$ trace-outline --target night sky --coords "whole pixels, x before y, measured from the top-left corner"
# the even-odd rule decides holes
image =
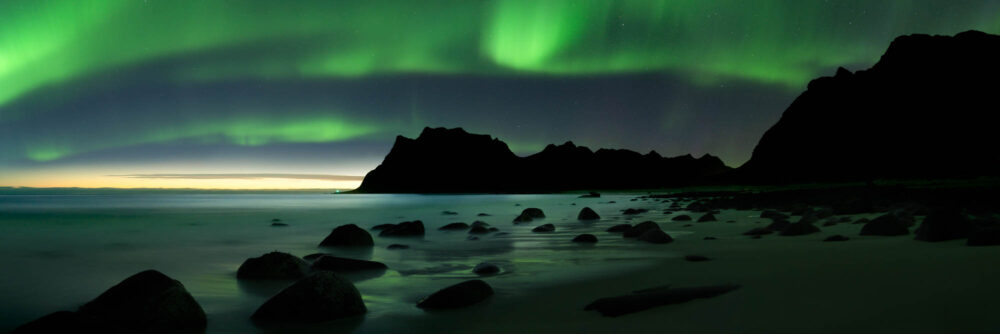
[[[813,77],[832,74],[839,65],[855,71],[872,66],[895,36],[913,33],[952,34],[971,29],[1000,33],[1000,1],[807,1],[686,0],[652,1],[519,0],[515,1],[191,1],[177,0],[77,1],[0,1],[0,186],[71,187],[340,188],[351,188],[386,155],[397,133],[414,138],[424,126],[464,127],[471,132],[496,135],[520,155],[536,152],[547,144],[570,140],[586,146],[628,148],[645,153],[652,149],[666,156],[712,153],[734,167],[746,162],[757,140]]]

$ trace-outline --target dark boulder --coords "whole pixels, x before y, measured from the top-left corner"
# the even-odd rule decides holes
[[[595,310],[604,316],[615,317],[640,311],[659,306],[681,303],[701,298],[709,298],[724,294],[740,288],[739,285],[728,284],[724,285],[692,287],[686,288],[676,288],[662,287],[640,290],[628,295],[613,297],[601,298],[587,305],[584,310]]]
[[[795,222],[797,223],[789,224],[786,228],[782,229],[779,235],[784,236],[798,236],[812,234],[817,233],[821,230],[810,223],[806,222]]]
[[[181,283],[155,270],[148,270],[136,274],[115,285],[93,300],[80,307],[77,313],[106,329],[97,332],[179,332],[203,330],[207,322],[204,311],[187,291]]]
[[[75,312],[67,311],[58,311],[24,324],[14,329],[10,334],[38,334],[61,333],[98,333],[102,332],[106,333],[123,332],[125,330],[117,329],[107,329],[108,325],[103,325],[97,322],[93,319]]]
[[[648,209],[643,209],[627,208],[629,209],[622,210],[622,214],[627,215],[635,215],[648,212]]]
[[[331,247],[372,247],[374,244],[371,234],[354,224],[347,224],[336,227],[320,244],[320,246]]]
[[[484,217],[491,216],[490,214],[486,213],[478,213],[477,216],[480,217]]]
[[[853,222],[852,224],[866,224],[871,221],[870,219],[866,218],[862,218]]]
[[[439,230],[465,230],[469,229],[470,226],[468,224],[461,222],[454,222],[456,223],[451,223],[443,226],[438,229]]]
[[[320,257],[325,256],[330,256],[333,254],[325,253],[313,253],[307,255],[303,257],[302,258],[307,261],[314,261]]]
[[[290,280],[299,279],[306,276],[309,271],[309,264],[304,260],[288,253],[276,252],[271,252],[255,258],[250,258],[244,261],[237,271],[237,279],[288,279]]]
[[[483,225],[474,225],[469,229],[468,233],[471,234],[486,234],[491,232],[488,227],[487,227]]]
[[[659,229],[650,229],[638,236],[638,240],[650,243],[658,244],[662,244],[669,243],[674,241],[672,237],[668,234]]]
[[[473,273],[480,275],[489,275],[496,274],[500,272],[500,267],[495,264],[487,262],[483,262],[476,265],[473,269]]]
[[[425,233],[424,225],[419,219],[414,221],[402,222],[391,227],[385,229],[380,232],[378,236],[387,237],[395,237],[418,236],[423,236]]]
[[[700,217],[697,221],[700,222],[712,222],[717,221],[716,217],[711,213],[709,213]]]
[[[632,225],[628,224],[619,224],[608,228],[606,231],[608,232],[615,233],[619,233],[624,232],[632,228]]]
[[[527,208],[522,210],[521,214],[512,221],[516,223],[530,222],[536,219],[546,218],[542,210],[538,208]]]
[[[1000,245],[1000,227],[977,227],[979,228],[974,228],[968,238],[966,245],[971,246],[989,246]]]
[[[916,240],[932,242],[944,241],[965,238],[969,237],[971,226],[971,220],[959,210],[954,208],[935,210],[927,215],[919,227],[915,230]]]
[[[691,221],[692,219],[690,216],[686,215],[679,215],[674,217],[670,220],[675,221]]]
[[[597,243],[598,241],[597,237],[595,235],[591,234],[580,234],[573,238],[571,242],[582,243]]]
[[[356,271],[375,270],[383,270],[388,269],[386,265],[380,262],[353,259],[331,256],[322,256],[315,261],[312,265],[311,268],[316,271],[330,271],[338,273],[347,273]]]
[[[828,237],[823,240],[825,242],[833,242],[848,241],[849,239],[848,237],[841,235],[834,235],[829,237]]]
[[[251,317],[254,321],[267,322],[298,323],[315,323],[364,314],[367,310],[357,289],[351,282],[330,271],[319,271],[297,282],[281,291],[263,304]]]
[[[417,303],[417,307],[425,309],[451,309],[464,307],[478,303],[485,300],[494,294],[493,289],[485,282],[481,280],[470,280],[457,284],[453,285],[438,291],[421,300]]]
[[[532,229],[532,232],[540,233],[553,232],[555,231],[555,226],[552,224],[543,224]]]
[[[704,240],[717,240],[717,238],[715,237],[709,236],[707,236],[702,239]]]
[[[521,223],[525,223],[533,221],[534,219],[529,216],[522,214],[521,214],[516,217],[515,218],[512,222],[516,224]]]
[[[579,213],[578,216],[578,220],[598,220],[601,218],[600,217],[595,211],[588,207],[584,207]]]
[[[287,227],[288,225],[287,223],[277,222],[273,222],[272,221],[271,226],[276,227]]]
[[[650,230],[661,230],[658,224],[654,222],[650,221],[646,221],[638,224],[623,232],[623,237],[627,237],[629,238],[634,237],[638,237],[644,233]]]
[[[596,192],[590,192],[587,194],[579,196],[579,198],[600,198],[601,196],[602,195]]]
[[[458,212],[447,210],[443,211],[442,210],[442,215],[458,215]]]
[[[891,236],[905,235],[909,233],[907,226],[907,221],[902,217],[898,215],[890,213],[878,217],[872,220],[863,226],[859,235]]]
[[[370,228],[370,230],[375,231],[381,231],[395,226],[397,224],[379,224]]]
[[[401,244],[391,244],[387,246],[387,249],[392,250],[409,249],[410,247],[409,245]]]

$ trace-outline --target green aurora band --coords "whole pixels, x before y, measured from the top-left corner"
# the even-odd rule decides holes
[[[17,0],[0,3],[0,123],[24,117],[32,110],[12,110],[4,107],[35,91],[54,85],[65,84],[103,73],[170,59],[197,58],[173,69],[159,80],[179,83],[236,80],[243,78],[341,78],[404,74],[508,76],[587,76],[632,73],[670,73],[685,76],[694,85],[718,85],[730,80],[742,80],[800,90],[807,81],[838,65],[873,64],[891,38],[906,33],[952,33],[969,29],[1000,32],[1000,14],[962,1],[808,1],[682,0],[660,1],[551,0],[467,1],[217,1],[183,0],[161,1],[115,0],[89,1]],[[250,116],[168,124],[156,129],[121,129],[122,133],[93,142],[39,138],[20,147],[20,155],[35,161],[50,161],[85,152],[142,144],[194,139],[245,145],[263,145],[274,142],[326,142],[355,138],[393,128],[350,120],[333,113],[324,116],[291,114],[271,120]]]

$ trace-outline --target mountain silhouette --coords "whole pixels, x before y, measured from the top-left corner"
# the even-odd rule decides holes
[[[525,157],[516,156],[505,143],[488,135],[471,134],[460,128],[425,128],[416,139],[398,136],[391,150],[379,166],[367,174],[357,192],[366,193],[499,193],[544,192],[575,190],[658,188],[692,184],[731,170],[719,159],[709,154],[697,159],[689,155],[666,159],[654,151],[644,155],[633,151],[601,149],[596,151],[568,142],[561,145],[549,145],[541,152]]]
[[[896,38],[878,62],[869,69],[853,73],[840,67],[834,76],[818,78],[809,83],[808,88],[787,109],[778,122],[765,133],[754,150],[750,160],[733,173],[730,179],[764,184],[797,182],[960,177],[996,175],[1000,165],[996,135],[997,125],[992,120],[997,114],[1000,89],[1000,37],[976,31],[968,31],[952,36],[909,35]]]

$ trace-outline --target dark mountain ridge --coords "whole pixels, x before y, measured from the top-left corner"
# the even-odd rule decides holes
[[[965,177],[997,174],[1000,166],[994,119],[997,113],[1000,90],[1000,37],[976,31],[968,31],[952,36],[907,35],[896,38],[882,57],[872,68],[854,73],[842,68],[838,69],[835,76],[818,78],[809,83],[808,88],[787,109],[777,123],[765,133],[754,150],[751,159],[732,175],[731,180],[763,184],[823,181]]]
[[[394,146],[381,164],[367,175],[357,191],[364,193],[495,193],[548,192],[574,190],[656,188],[692,184],[731,170],[716,157],[707,154],[699,159],[688,155],[672,158],[664,158],[654,151],[644,155],[630,150],[614,149],[600,149],[596,151],[568,142],[561,145],[549,145],[540,152],[526,157],[516,156],[505,143],[488,135],[471,134],[460,128],[425,128],[416,139],[397,136]]]

